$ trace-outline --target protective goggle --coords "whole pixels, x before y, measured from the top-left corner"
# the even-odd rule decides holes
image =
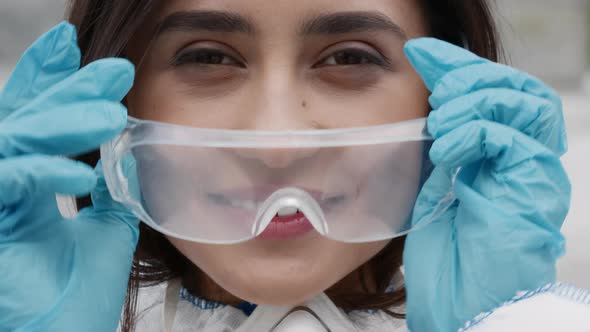
[[[427,134],[425,118],[377,126],[321,130],[275,131],[252,131],[197,128],[129,118],[127,127],[118,137],[100,147],[106,183],[113,198],[128,207],[138,218],[157,231],[176,238],[203,243],[231,244],[254,239],[285,239],[303,236],[314,231],[333,240],[348,242],[370,242],[398,237],[430,223],[451,205],[455,198],[447,197],[417,223],[411,221],[413,209],[422,186],[433,168],[427,154],[433,139]]]

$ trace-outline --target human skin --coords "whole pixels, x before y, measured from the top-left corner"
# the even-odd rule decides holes
[[[197,127],[258,130],[323,129],[377,125],[427,116],[429,110],[427,89],[404,55],[403,48],[406,40],[427,35],[425,18],[416,1],[406,0],[256,0],[242,1],[220,0],[166,0],[146,22],[127,50],[128,56],[137,66],[136,82],[126,101],[131,115],[140,118]],[[232,245],[218,245],[195,243],[168,237],[171,243],[197,267],[191,288],[198,289],[200,295],[210,299],[232,304],[242,300],[262,304],[297,304],[327,289],[360,289],[358,268],[385,247],[389,240],[356,244],[333,241],[310,231],[306,236],[277,240],[254,240]],[[171,16],[181,12],[202,13],[211,11],[235,14],[247,20],[251,27],[245,31],[211,31],[211,21],[208,29],[198,28],[166,29],[154,35],[157,26]],[[269,167],[284,167],[306,156],[278,150],[255,156]],[[330,31],[314,31],[308,35],[301,35],[305,23],[326,16],[333,17]],[[358,22],[376,21],[358,19],[358,14],[371,15],[396,23],[400,30],[373,25],[370,29]],[[357,15],[356,23],[343,22],[342,17]]]

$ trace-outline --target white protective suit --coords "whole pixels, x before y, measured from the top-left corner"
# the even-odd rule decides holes
[[[244,332],[248,331],[263,332],[269,331],[278,332],[343,332],[352,331],[375,332],[404,332],[408,331],[404,320],[394,318],[382,312],[354,311],[348,314],[336,307],[324,293],[299,306],[307,309],[298,310],[291,307],[281,307],[259,306],[248,316],[238,308],[208,301],[194,297],[181,287],[178,280],[169,283],[140,290],[138,306],[139,310],[136,330],[144,332],[181,332],[196,331],[219,332]],[[567,284],[555,283],[532,291],[522,292],[492,312],[480,314],[471,321],[466,323],[461,332],[522,331],[551,332],[557,331],[590,332],[590,291],[579,289]],[[398,312],[404,312],[405,308],[391,308]]]

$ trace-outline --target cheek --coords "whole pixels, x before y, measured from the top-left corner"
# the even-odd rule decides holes
[[[404,121],[427,116],[429,111],[428,98],[429,93],[419,76],[411,70],[406,70],[402,73],[394,74],[383,80],[377,85],[364,91],[340,93],[310,87],[307,92],[307,98],[308,112],[313,112],[314,118],[322,127],[331,128],[358,126],[369,126]]]
[[[177,120],[182,120],[182,116],[188,113],[191,109],[195,109],[197,105],[192,106],[187,102],[187,98],[178,87],[178,84],[169,78],[169,75],[147,72],[143,72],[137,76],[136,83],[128,96],[129,110],[130,114],[141,119],[173,123],[182,123]]]
[[[272,244],[258,240],[230,246],[197,244],[170,238],[171,243],[220,286],[233,295],[251,302],[260,304],[283,305],[295,304],[304,301],[329,288],[368,260],[386,246],[387,241],[359,244],[349,244],[332,241],[315,234],[309,238]]]
[[[246,129],[250,124],[250,119],[255,118],[258,110],[256,93],[251,92],[251,85],[246,82],[239,86],[208,88],[206,93],[201,88],[180,83],[170,75],[162,75],[158,77],[151,77],[149,82],[135,86],[132,92],[129,105],[130,113],[139,118],[149,120],[196,127],[227,129]]]

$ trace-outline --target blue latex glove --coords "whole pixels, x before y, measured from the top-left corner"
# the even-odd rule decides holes
[[[556,279],[555,262],[564,252],[564,239],[559,231],[569,208],[570,184],[559,159],[567,147],[561,101],[555,92],[537,79],[509,67],[483,59],[466,50],[436,39],[424,38],[407,42],[405,49],[406,55],[432,93],[429,101],[433,109],[428,119],[428,129],[435,139],[429,155],[436,167],[421,192],[416,206],[413,223],[418,223],[447,192],[452,183],[451,168],[462,167],[452,187],[458,201],[433,224],[408,235],[404,251],[404,261],[407,292],[407,316],[409,329],[416,332],[455,331],[479,313],[491,310],[515,295],[518,290],[532,289]]]
[[[77,46],[75,27],[63,22],[36,41],[22,57],[0,97],[0,331],[115,331],[120,317],[134,251],[138,237],[138,220],[124,208],[112,201],[101,174],[100,164],[96,172],[84,164],[57,156],[78,154],[94,149],[121,131],[126,123],[126,109],[120,102],[132,85],[135,70],[128,61],[120,59],[100,60],[80,69],[80,51]],[[55,193],[74,195],[91,193],[94,207],[83,209],[75,219],[65,220],[58,211]]]

